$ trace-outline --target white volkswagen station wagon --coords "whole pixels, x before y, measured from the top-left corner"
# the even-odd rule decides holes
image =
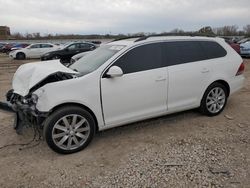
[[[118,126],[155,117],[191,109],[198,108],[203,115],[214,116],[220,114],[226,105],[229,96],[243,87],[244,78],[243,74],[244,68],[243,60],[223,39],[203,37],[152,37],[147,37],[118,40],[104,45],[85,56],[70,66],[66,67],[57,60],[24,64],[18,68],[13,79],[13,89],[7,93],[7,102],[2,104],[11,108],[16,114],[15,129],[19,130],[25,125],[37,126],[43,131],[44,137],[50,148],[59,153],[69,154],[82,150],[90,143],[96,132]]]

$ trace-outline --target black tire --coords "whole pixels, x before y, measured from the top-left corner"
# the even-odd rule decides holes
[[[24,53],[22,52],[18,52],[16,55],[16,59],[20,60],[24,60],[26,57]]]
[[[53,150],[58,153],[65,154],[69,154],[77,152],[84,149],[86,147],[87,147],[93,138],[94,137],[96,124],[94,119],[90,113],[86,110],[80,107],[76,106],[65,106],[60,108],[51,114],[45,121],[44,127],[43,130],[44,137],[49,147]],[[78,115],[84,118],[88,124],[89,129],[87,134],[86,139],[83,143],[75,148],[68,149],[62,148],[63,146],[59,147],[58,144],[62,141],[65,136],[66,135],[64,135],[61,141],[59,137],[58,143],[56,143],[57,141],[52,136],[52,135],[56,136],[58,134],[54,134],[55,128],[59,123],[62,124],[62,122],[60,123],[60,119],[64,117],[68,118],[68,116],[71,117],[71,115]],[[70,137],[80,138],[76,136],[77,134],[69,136],[72,133],[68,133],[66,136],[69,135],[66,141],[68,146],[69,138]],[[73,118],[71,121],[71,126],[73,123]],[[65,134],[65,130],[61,133]],[[71,138],[71,143],[73,142]],[[75,141],[75,145],[77,145],[76,143]]]
[[[210,85],[205,92],[201,101],[201,106],[200,104],[199,111],[203,114],[209,116],[215,116],[221,113],[224,109],[227,103],[228,96],[229,94],[227,89],[223,84],[216,82]],[[216,90],[217,88],[223,93],[224,91],[224,100],[220,99],[220,101],[217,97],[217,103],[215,98],[213,102],[211,99],[210,103],[215,103],[213,104],[209,104],[208,100],[210,100],[212,92]],[[217,108],[219,109],[212,111],[208,109],[211,109],[207,106],[209,105],[213,105],[217,106],[215,108],[219,107]],[[221,105],[217,104],[218,102],[219,101]]]

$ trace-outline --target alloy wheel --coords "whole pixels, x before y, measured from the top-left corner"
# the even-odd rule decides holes
[[[76,149],[80,147],[85,143],[89,136],[90,132],[90,127],[89,123],[86,118],[80,115],[76,114],[70,114],[72,115],[67,115],[58,120],[54,126],[52,132],[52,139],[56,146],[64,150],[72,150]]]
[[[208,94],[206,100],[206,104],[207,110],[211,113],[217,113],[224,107],[226,100],[226,96],[225,92],[222,88],[218,87],[216,87],[212,89]]]

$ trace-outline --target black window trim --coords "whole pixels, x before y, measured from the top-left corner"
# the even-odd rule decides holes
[[[124,55],[130,51],[138,47],[150,44],[161,43],[161,44],[165,43],[176,42],[186,42],[184,41],[191,42],[195,42],[193,41],[202,42],[211,42],[215,43],[221,47],[225,52],[225,55],[221,57],[215,58],[210,58],[203,60],[199,60],[201,61],[205,61],[213,59],[223,58],[227,56],[228,53],[226,49],[216,41],[207,39],[176,39],[166,40],[162,39],[164,40],[149,41],[144,43],[140,43],[136,45],[132,46],[123,52],[118,56],[102,71],[101,78],[107,78],[106,73],[108,72],[109,68],[113,66],[114,63]],[[163,66],[160,68],[164,68],[172,66],[181,65],[181,64],[174,64],[176,65]],[[163,54],[163,50],[161,56],[162,61],[162,65],[164,64],[163,61],[164,59]],[[184,64],[196,62],[200,62],[198,61],[192,61],[183,63],[182,64]],[[129,74],[133,74],[131,73],[126,73]],[[146,71],[148,70],[143,70]],[[152,68],[151,70],[153,70]]]
[[[149,44],[159,43],[159,41],[149,41],[151,42],[143,43],[132,46],[123,52],[118,56],[111,62],[109,63],[111,64],[107,65],[107,67],[102,71],[101,78],[107,78],[106,73],[108,72],[109,68],[113,66],[114,63],[124,55],[130,51],[138,47],[143,46]],[[131,74],[130,72],[129,74]]]

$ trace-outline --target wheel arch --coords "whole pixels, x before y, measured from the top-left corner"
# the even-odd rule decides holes
[[[227,90],[227,97],[229,97],[230,93],[230,87],[228,83],[227,81],[226,83],[226,81],[222,79],[219,79],[209,84],[204,91],[200,99],[200,105],[203,98],[203,96],[204,96],[206,92],[209,87],[210,86],[215,83],[219,83],[225,86]]]
[[[22,51],[18,51],[20,52],[17,52],[15,56],[16,56],[17,59],[18,54],[23,54],[24,55],[24,59],[26,59],[26,54]]]
[[[96,131],[98,132],[99,130],[98,122],[96,116],[92,110],[88,107],[84,105],[79,103],[70,102],[68,103],[63,103],[56,106],[51,109],[49,115],[58,109],[65,106],[77,106],[82,108],[89,112],[93,117],[94,118]]]
[[[224,81],[226,80],[219,79],[221,80],[217,80],[210,84],[208,87],[213,84],[216,83],[216,82],[221,84],[225,86],[227,90],[227,98],[230,94],[230,87],[228,83],[229,82]]]

